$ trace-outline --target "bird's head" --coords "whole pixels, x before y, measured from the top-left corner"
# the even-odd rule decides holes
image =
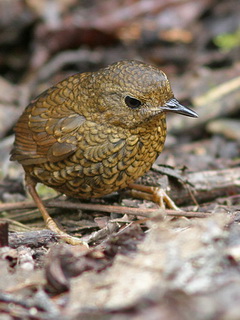
[[[146,123],[151,119],[161,117],[165,117],[165,112],[173,112],[182,114],[186,116],[197,117],[196,113],[190,109],[182,105],[175,99],[169,82],[164,72],[153,66],[138,61],[130,60],[118,62],[96,72],[91,74],[92,100],[95,103],[89,107],[93,109],[91,113],[96,115],[99,120],[105,123],[126,128],[132,128]]]

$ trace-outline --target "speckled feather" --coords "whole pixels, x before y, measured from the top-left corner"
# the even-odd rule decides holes
[[[164,73],[157,68],[137,61],[121,61],[99,71],[91,73],[77,74],[66,79],[46,91],[29,104],[16,125],[16,137],[11,159],[17,161],[22,164],[27,176],[32,178],[36,183],[41,182],[67,195],[80,198],[99,197],[125,187],[148,171],[162,150],[165,141],[166,133],[165,111],[161,107],[174,98],[170,85]],[[126,96],[132,97],[141,102],[141,106],[133,109],[126,104]]]

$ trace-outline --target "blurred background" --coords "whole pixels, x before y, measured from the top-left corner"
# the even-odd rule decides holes
[[[228,167],[239,164],[240,126],[239,122],[240,80],[240,4],[239,0],[104,0],[98,1],[86,0],[0,0],[0,166],[1,189],[6,185],[6,178],[15,179],[19,177],[18,164],[9,163],[9,154],[13,141],[13,127],[19,116],[30,100],[50,86],[68,76],[78,72],[93,71],[121,59],[136,59],[157,65],[168,75],[177,99],[195,109],[199,115],[198,120],[179,116],[168,116],[169,133],[165,151],[161,156],[161,162],[172,165],[187,165],[193,170],[199,170]],[[190,142],[194,143],[183,150],[180,146]],[[180,157],[172,157],[180,153]]]

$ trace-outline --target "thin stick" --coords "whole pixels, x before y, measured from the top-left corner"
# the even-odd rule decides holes
[[[96,211],[112,213],[127,214],[137,216],[150,217],[152,212],[158,212],[162,214],[166,214],[170,216],[178,216],[193,217],[204,218],[213,214],[206,212],[187,212],[183,211],[181,212],[173,210],[166,210],[154,208],[155,209],[144,208],[146,209],[119,206],[105,205],[98,204],[76,203],[68,201],[45,200],[44,203],[45,206],[51,208],[57,208],[74,209],[90,211]],[[4,204],[0,204],[0,212],[7,211],[25,209],[31,209],[37,207],[35,203],[30,201],[23,201],[25,202],[8,203]]]

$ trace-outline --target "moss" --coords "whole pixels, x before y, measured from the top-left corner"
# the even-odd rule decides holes
[[[226,33],[220,34],[213,39],[214,44],[222,50],[225,51],[229,51],[232,49],[240,46],[240,29],[237,29],[235,32],[231,33]]]

